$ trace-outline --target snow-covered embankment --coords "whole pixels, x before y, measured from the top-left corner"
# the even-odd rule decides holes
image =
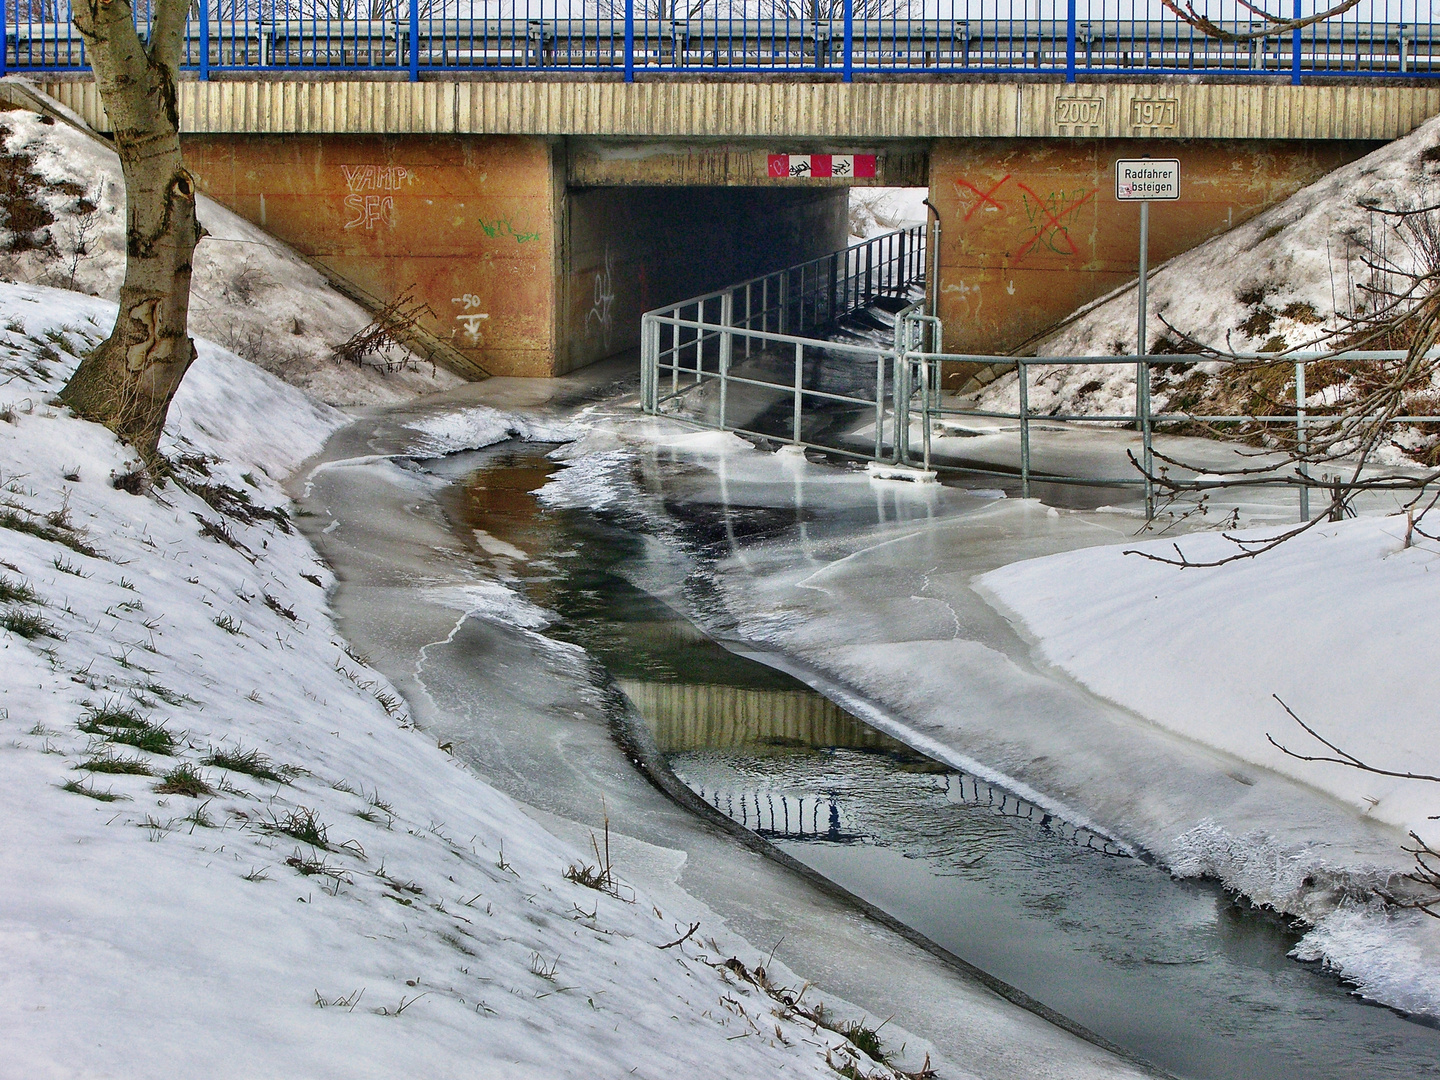
[[[318,448],[343,417],[206,341],[175,402],[163,448],[177,464],[174,481],[147,491],[126,451],[106,429],[73,419],[51,400],[80,353],[108,331],[114,306],[70,291],[0,285],[0,806],[8,831],[0,856],[0,1015],[5,1076],[111,1076],[827,1076],[852,1061],[867,1075],[894,1076],[834,1031],[809,1021],[765,988],[755,954],[719,927],[688,929],[628,888],[596,889],[566,878],[596,874],[596,857],[569,849],[414,729],[392,688],[337,636],[326,607],[330,574],[290,524],[277,480]]]

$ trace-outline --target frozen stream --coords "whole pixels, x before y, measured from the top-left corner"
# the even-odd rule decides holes
[[[497,380],[456,397],[364,420],[337,436],[304,492],[305,527],[344,580],[336,604],[346,633],[402,687],[426,730],[579,847],[608,812],[623,874],[676,911],[696,902],[806,977],[927,1039],[965,1074],[1000,1078],[1144,1075],[1142,1070],[1008,1005],[949,965],[774,862],[758,858],[642,781],[617,742],[617,697],[592,665],[598,659],[646,716],[674,769],[711,803],[879,909],[1131,1053],[1182,1076],[1348,1077],[1433,1075],[1440,1060],[1440,1033],[1359,1001],[1328,975],[1285,958],[1295,931],[1208,885],[1177,881],[1074,822],[1103,819],[1146,845],[1174,822],[1211,814],[1237,829],[1279,783],[1143,727],[1050,678],[1004,663],[1025,650],[960,582],[1001,560],[1124,535],[952,488],[918,493],[867,484],[852,473],[762,454],[727,464],[684,452],[593,451],[559,474],[541,445],[512,443],[401,468],[390,456],[417,456],[407,424],[475,401],[556,416],[555,390]],[[974,731],[946,737],[959,754],[1063,796],[1081,815],[1052,814],[955,765],[938,766],[863,726],[787,675],[718,647],[675,612],[713,611],[712,633],[794,645],[795,669],[817,686],[832,683],[813,663],[830,637],[861,651],[894,630],[901,605],[929,614],[904,624],[917,643],[962,635],[976,644],[974,678],[947,683]],[[1335,850],[1393,851],[1394,838],[1287,784],[1294,819],[1276,827],[1320,833]],[[561,618],[540,637],[489,583],[498,578]],[[925,715],[892,704],[867,719],[903,718],[920,746],[940,747]],[[778,598],[798,584],[821,598],[803,615]],[[896,691],[932,695],[925,665]],[[840,604],[847,573],[867,605]]]
[[[975,776],[944,767],[867,727],[787,675],[721,649],[628,580],[627,568],[644,559],[645,540],[582,510],[545,511],[528,494],[551,470],[543,446],[511,444],[447,462],[443,471],[465,478],[447,494],[451,515],[493,550],[504,544],[530,553],[516,568],[531,597],[561,617],[548,633],[582,646],[608,668],[647,720],[675,772],[708,802],[811,867],[952,951],[1146,1060],[1184,1077],[1250,1080],[1420,1076],[1440,1071],[1440,1032],[1355,1000],[1334,978],[1285,957],[1300,936],[1286,922],[1234,900],[1213,884],[1177,880],[1091,831],[1074,826]]]

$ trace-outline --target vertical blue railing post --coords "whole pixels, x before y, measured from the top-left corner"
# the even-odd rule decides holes
[[[1076,83],[1077,13],[1077,0],[1068,0],[1067,11],[1066,83]]]
[[[5,0],[0,0],[0,77],[8,74],[8,14],[6,7]]]
[[[409,80],[416,83],[419,78],[418,42],[419,36],[419,0],[410,0],[409,9],[409,50],[408,54],[409,70]]]
[[[1301,85],[1301,29],[1297,26],[1292,33],[1292,61],[1291,84],[1296,85]],[[1293,17],[1297,22],[1302,18],[1301,5],[1301,0],[1293,0]]]
[[[625,20],[624,43],[625,54],[624,67],[624,81],[629,82],[634,82],[634,0],[625,0]]]
[[[209,0],[199,0],[200,37],[199,44],[199,80],[208,81],[210,77],[210,41]]]
[[[851,82],[853,77],[853,0],[844,0],[843,11],[843,31],[844,35],[843,50],[843,82]]]

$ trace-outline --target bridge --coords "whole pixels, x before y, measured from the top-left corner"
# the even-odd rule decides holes
[[[1110,192],[1114,159],[1152,154],[1182,160],[1182,199],[1153,211],[1152,265],[1254,216],[1321,176],[1440,113],[1440,88],[1428,2],[1369,0],[1338,18],[1304,25],[1265,22],[1234,0],[1210,0],[1209,17],[1230,39],[1217,40],[1143,0],[1090,0],[804,0],[821,18],[783,17],[784,4],[692,2],[689,18],[659,17],[661,0],[508,3],[473,2],[463,16],[436,0],[372,0],[367,20],[339,18],[340,0],[203,0],[192,15],[178,100],[187,157],[204,191],[292,244],[356,294],[381,303],[410,289],[436,313],[427,328],[448,345],[442,360],[463,374],[555,375],[639,345],[640,313],[846,247],[848,190],[866,185],[926,188],[940,220],[934,268],[949,349],[999,354],[1136,275],[1137,216]],[[109,128],[77,33],[51,0],[3,0],[4,67],[103,132]],[[1291,16],[1314,11],[1314,0],[1284,0]]]

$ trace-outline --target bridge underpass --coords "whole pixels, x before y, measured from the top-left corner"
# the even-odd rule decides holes
[[[1242,222],[1381,142],[1403,135],[1440,109],[1440,86],[1426,84],[1151,81],[1066,84],[1058,81],[777,81],[764,78],[627,82],[492,76],[419,83],[316,75],[185,82],[178,87],[186,149],[202,189],[383,301],[410,287],[437,313],[429,328],[451,344],[461,374],[555,375],[636,345],[641,311],[844,246],[845,195],[852,184],[927,187],[943,226],[937,274],[947,349],[1001,353],[1136,275],[1138,215],[1115,202],[1110,191],[1114,159],[1148,153],[1182,160],[1182,200],[1157,209],[1151,222],[1152,265]],[[873,178],[770,175],[771,154],[874,156]],[[89,77],[53,73],[39,85],[102,130],[108,125]]]

